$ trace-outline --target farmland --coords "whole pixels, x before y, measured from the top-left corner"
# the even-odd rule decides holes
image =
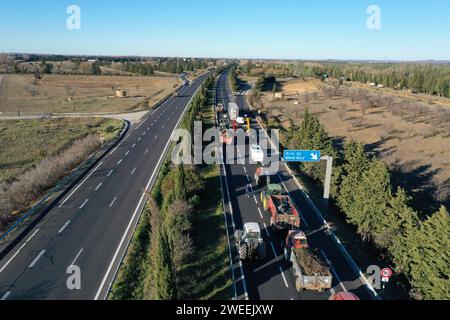
[[[177,77],[173,76],[134,77],[130,76],[94,76],[72,75],[46,75],[40,80],[36,81],[32,74],[8,74],[3,76],[3,83],[0,89],[0,112],[2,116],[21,116],[50,113],[121,113],[148,109],[158,101],[170,93],[178,83]],[[115,88],[127,90],[128,97],[122,98],[115,98]]]
[[[439,203],[448,203],[450,196],[450,110],[445,106],[449,99],[441,99],[440,103],[424,101],[411,94],[404,93],[401,99],[394,90],[367,90],[367,99],[379,99],[378,106],[362,107],[358,97],[350,97],[348,92],[357,88],[342,88],[340,93],[333,95],[324,92],[322,82],[312,79],[305,80],[293,80],[281,83],[284,99],[274,100],[272,93],[262,93],[255,103],[268,115],[271,125],[287,129],[293,124],[299,125],[306,109],[317,115],[337,144],[353,139],[362,142],[368,151],[387,163],[392,173],[394,183],[404,187],[414,196],[413,203],[416,208],[429,212],[437,208]],[[363,88],[358,84],[358,89]]]

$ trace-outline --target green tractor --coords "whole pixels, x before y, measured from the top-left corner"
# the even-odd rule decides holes
[[[280,185],[276,184],[268,184],[266,190],[261,192],[261,201],[263,205],[264,210],[267,211],[269,210],[269,201],[271,196],[278,196],[282,195],[282,188]]]

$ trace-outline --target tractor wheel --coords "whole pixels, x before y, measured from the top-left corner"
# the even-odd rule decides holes
[[[266,258],[267,253],[266,246],[265,242],[263,242],[259,245],[258,250],[258,255],[260,260],[265,260]]]
[[[248,247],[247,243],[243,243],[239,248],[239,256],[241,260],[246,260],[248,256]]]

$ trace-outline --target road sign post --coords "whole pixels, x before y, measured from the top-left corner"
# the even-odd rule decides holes
[[[283,160],[286,162],[291,162],[314,163],[318,163],[321,161],[327,161],[326,172],[325,179],[324,192],[323,198],[326,205],[329,206],[329,199],[330,195],[332,174],[333,162],[333,157],[329,156],[321,156],[321,151],[313,150],[285,150],[284,153]]]

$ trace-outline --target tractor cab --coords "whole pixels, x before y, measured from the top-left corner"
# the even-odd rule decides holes
[[[291,230],[293,231],[289,231],[286,242],[286,246],[289,248],[294,249],[305,249],[309,247],[308,243],[307,238],[304,232],[299,230]]]

